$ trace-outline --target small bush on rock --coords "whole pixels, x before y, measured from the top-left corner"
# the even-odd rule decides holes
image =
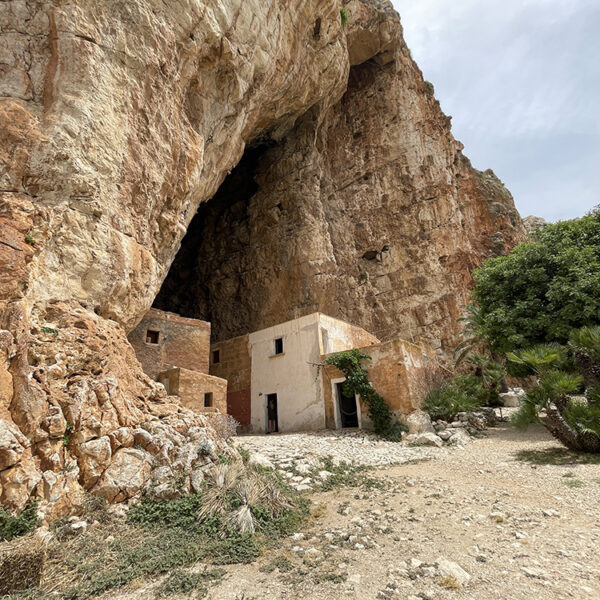
[[[17,515],[12,515],[8,509],[0,506],[0,541],[9,541],[17,537],[25,535],[37,527],[39,520],[37,514],[37,504],[35,501],[27,504],[21,513]]]

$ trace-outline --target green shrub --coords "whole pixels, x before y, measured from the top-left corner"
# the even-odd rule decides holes
[[[519,410],[512,416],[511,421],[517,428],[526,429],[531,423],[542,423],[552,435],[571,450],[600,453],[600,385],[589,385],[585,392],[585,397],[571,397],[581,391],[585,381],[596,383],[595,373],[600,373],[600,364],[591,357],[600,356],[594,353],[596,334],[593,330],[586,328],[573,334],[571,338],[571,346],[586,352],[587,361],[571,361],[569,348],[554,344],[545,344],[506,355],[510,361],[527,368],[537,376],[536,385],[529,390]]]
[[[199,597],[203,597],[207,591],[203,584],[220,580],[226,572],[222,569],[205,569],[201,572],[194,573],[178,568],[171,572],[158,589],[158,597],[170,596],[176,594],[187,594],[190,598],[190,594],[195,590],[200,589],[200,593]]]
[[[166,500],[154,500],[146,497],[143,501],[133,505],[128,513],[128,518],[130,522],[145,525],[160,525],[174,527],[188,528],[197,524],[199,511],[202,504],[202,494],[188,494],[177,498]]]
[[[21,513],[15,516],[11,515],[8,509],[0,506],[0,541],[9,541],[17,537],[25,535],[37,527],[39,520],[37,514],[37,501],[32,501],[27,504]]]
[[[430,415],[433,420],[440,419],[452,422],[458,413],[475,410],[486,404],[490,394],[483,386],[480,379],[473,375],[460,375],[432,390],[426,396],[422,409]]]

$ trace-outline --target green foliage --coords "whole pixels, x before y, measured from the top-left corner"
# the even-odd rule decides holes
[[[473,350],[476,346],[485,344],[486,335],[485,323],[481,314],[477,306],[471,304],[467,306],[467,314],[457,320],[464,323],[461,334],[462,340],[457,346],[454,351],[454,357],[457,368]]]
[[[0,506],[0,541],[9,541],[17,537],[23,536],[37,527],[39,522],[37,514],[37,501],[33,501],[28,503],[20,514],[13,516],[7,508]]]
[[[26,234],[24,239],[27,244],[34,246],[35,244],[35,238],[30,234]]]
[[[532,241],[521,244],[508,255],[491,259],[475,272],[476,286],[474,292],[480,323],[479,333],[494,351],[503,353],[547,342],[565,343],[573,329],[600,324],[600,208],[596,209],[583,218],[548,225],[534,234]]]
[[[368,407],[368,415],[374,426],[375,433],[391,441],[400,441],[405,427],[396,421],[394,416],[382,396],[375,391],[368,379],[368,371],[362,367],[361,362],[372,358],[357,349],[353,350],[336,353],[326,358],[325,363],[334,366],[344,374],[346,379],[343,385],[344,393],[350,395],[357,394]]]
[[[480,378],[473,375],[459,375],[443,384],[439,387],[432,390],[426,396],[422,409],[430,415],[432,419],[440,419],[452,422],[459,412],[473,411],[487,403],[488,393],[483,386]]]
[[[544,424],[554,436],[571,449],[593,452],[600,452],[600,387],[589,386],[585,396],[573,397],[575,393],[581,391],[585,378],[575,371],[582,366],[580,362],[573,363],[569,348],[555,343],[537,345],[533,348],[506,354],[510,362],[526,366],[537,378],[537,384],[529,390],[519,410],[512,416],[511,421],[517,428],[524,429],[536,422]],[[598,328],[586,327],[572,334],[570,344],[576,347],[585,348],[589,357],[596,357]],[[590,359],[592,369],[598,369],[598,363]]]
[[[54,328],[46,326],[44,326],[41,328],[42,332],[53,335],[55,337],[57,337],[59,334],[58,330]]]
[[[565,410],[564,416],[567,422],[581,435],[591,435],[600,438],[600,388],[593,388],[588,390],[587,399],[572,399],[568,404]]]
[[[600,326],[596,326],[592,327],[584,327],[571,333],[570,340],[571,345],[577,349],[584,351],[594,363],[600,363]]]
[[[196,525],[198,520],[198,515],[202,502],[202,494],[188,494],[183,496],[169,500],[155,500],[148,498],[132,506],[128,513],[128,518],[130,522],[137,523],[148,526],[159,525],[185,529]]]
[[[196,573],[192,573],[181,568],[177,568],[171,572],[158,589],[157,597],[161,597],[170,596],[176,594],[187,594],[187,597],[192,597],[191,593],[197,590],[199,591],[195,598],[200,598],[206,595],[207,589],[203,584],[209,581],[218,581],[224,576],[225,572],[223,569],[204,569],[204,571]]]
[[[340,10],[340,14],[341,24],[344,29],[347,25],[349,16],[347,9],[345,7],[341,7]]]
[[[62,441],[64,446],[68,446],[70,442],[73,429],[73,425],[71,423],[67,423],[66,426],[65,432],[63,435]]]

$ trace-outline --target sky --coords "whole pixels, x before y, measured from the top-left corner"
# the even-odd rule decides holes
[[[478,169],[492,168],[513,194],[517,208],[523,217],[533,214],[554,221],[582,216],[600,202],[600,0],[391,0],[401,16],[406,41],[425,78],[433,83],[444,113],[452,116],[452,134],[466,146],[464,152]]]

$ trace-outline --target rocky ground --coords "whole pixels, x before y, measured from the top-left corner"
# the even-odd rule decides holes
[[[218,600],[290,599],[300,597],[323,600],[332,598],[429,600],[470,598],[479,600],[582,599],[600,597],[600,567],[595,557],[600,539],[600,458],[575,456],[564,451],[539,427],[522,434],[503,423],[463,447],[426,448],[389,445],[361,435],[279,435],[241,438],[236,442],[271,461],[284,472],[296,473],[299,464],[318,462],[322,456],[361,460],[373,465],[354,486],[321,491],[313,480],[309,494],[313,502],[313,517],[307,526],[254,564],[229,566],[225,578],[208,591],[207,599]],[[121,599],[155,598],[156,585],[117,595]]]

